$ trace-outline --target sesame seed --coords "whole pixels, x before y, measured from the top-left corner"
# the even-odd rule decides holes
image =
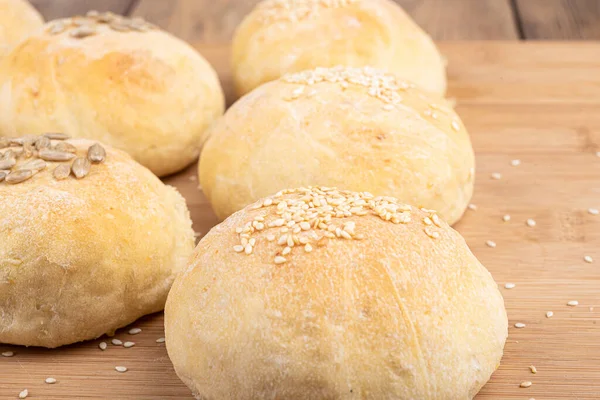
[[[591,256],[587,255],[585,256],[584,257],[584,261],[588,263],[592,263],[593,262],[593,258]]]
[[[528,381],[524,381],[520,383],[520,387],[523,388],[527,388],[531,386],[532,386],[532,382]]]
[[[163,337],[159,338],[156,340],[156,343],[163,343],[165,342],[165,338]]]
[[[116,346],[120,346],[124,343],[120,340],[115,338],[111,340],[111,343]]]
[[[270,206],[274,203],[273,202],[272,198],[268,198],[263,201],[263,206],[266,207]]]
[[[507,214],[502,217],[502,218],[504,222],[506,222],[510,221],[511,218],[510,215]]]
[[[572,301],[568,301],[567,304],[569,306],[574,307],[580,304],[579,303],[577,300],[570,300]]]
[[[460,131],[460,125],[457,121],[453,120],[451,124],[452,128],[456,131]]]
[[[242,233],[243,229],[244,228],[238,227],[235,229],[236,234],[237,233]]]
[[[128,368],[123,366],[116,366],[115,369],[117,372],[124,373],[128,371]]]
[[[432,230],[428,227],[427,226],[424,230],[426,234],[430,237],[434,239],[436,239],[440,237],[440,234],[437,232]]]
[[[300,227],[301,229],[306,231],[310,229],[311,227],[310,223],[305,221],[303,221],[300,223]]]
[[[107,349],[107,344],[106,342],[102,342],[100,343],[99,343],[98,347],[103,351]]]
[[[394,109],[394,106],[391,104],[386,104],[381,108],[386,111],[390,111]]]
[[[503,286],[507,289],[512,289],[516,287],[517,286],[513,283],[507,283]]]
[[[13,357],[15,353],[12,351],[5,351],[7,352],[3,352],[0,354],[4,357]]]
[[[244,249],[245,254],[249,255],[251,254],[253,250],[253,246],[251,244],[247,244]]]
[[[288,246],[286,246],[282,252],[282,255],[286,255],[290,253],[291,252],[291,248]]]
[[[519,166],[521,164],[521,160],[517,159],[513,159],[511,162],[511,165],[514,166]]]
[[[495,172],[491,174],[491,178],[495,180],[498,180],[502,178],[502,174],[498,173],[499,172]]]
[[[519,323],[516,323],[514,324],[515,328],[519,328],[518,329],[526,327],[526,324],[518,322]]]
[[[142,332],[142,329],[138,328],[133,328],[128,331],[128,332],[130,335],[134,335],[138,334]]]
[[[268,241],[274,241],[276,237],[274,237],[276,236],[272,234],[268,234],[266,237]]]
[[[473,211],[477,210],[477,206],[476,205],[471,203],[471,204],[468,205],[468,209],[473,210]]]
[[[287,261],[284,257],[280,256],[276,256],[274,260],[275,264],[281,264],[286,262]]]
[[[124,349],[125,348],[130,348],[134,346],[135,346],[135,342],[128,341],[123,344]]]
[[[428,217],[425,217],[423,221],[426,225],[431,225],[433,224],[432,220]]]
[[[237,245],[233,246],[234,251],[240,253],[240,252],[244,251],[244,246],[240,245]]]
[[[537,370],[535,366],[531,365],[530,367],[529,365],[529,368],[531,372],[531,373],[536,374],[537,372]]]
[[[58,381],[55,378],[49,377],[45,379],[45,383],[50,384],[54,384]]]
[[[588,211],[589,214],[594,215],[598,215],[600,212],[598,209],[593,208],[589,208]]]
[[[545,315],[546,315],[546,318],[552,318],[554,314],[553,311],[547,311]]]
[[[307,252],[311,252],[313,248],[312,247],[310,244],[311,243],[307,243],[304,247],[305,251]]]
[[[496,243],[494,241],[488,240],[487,239],[486,244],[487,246],[491,248],[495,248],[496,247]]]
[[[27,389],[24,389],[24,390],[20,392],[18,396],[20,400],[21,399],[24,399],[28,397],[28,393],[29,394]]]
[[[527,219],[526,223],[527,225],[527,226],[531,227],[535,227],[536,225],[536,221],[532,219]]]
[[[249,245],[253,247],[254,247],[256,243],[256,239],[255,238],[251,238],[250,240],[249,238]]]

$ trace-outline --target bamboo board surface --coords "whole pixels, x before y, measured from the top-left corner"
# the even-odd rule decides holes
[[[469,210],[455,227],[463,234],[472,250],[493,274],[504,296],[509,317],[509,336],[501,366],[476,399],[600,399],[600,217],[587,213],[589,208],[600,208],[600,136],[600,43],[581,43],[456,42],[440,44],[449,61],[450,96],[457,98],[457,108],[471,134],[477,157],[477,178],[473,202],[478,209]],[[97,346],[104,338],[55,350],[48,350],[0,345],[0,352],[15,351],[14,357],[0,357],[0,399],[17,398],[19,392],[27,388],[32,399],[192,399],[190,392],[175,375],[163,344],[154,341],[164,335],[161,314],[146,317],[129,327],[141,327],[143,332],[134,336],[127,334],[127,328],[117,332],[117,339],[135,341],[137,346],[127,349],[110,345],[103,353]],[[205,234],[217,221],[197,186],[196,169],[193,165],[185,171],[165,180],[179,188],[186,198],[192,214],[195,231]],[[233,99],[228,71],[228,47],[197,45],[219,72],[230,104]],[[533,381],[531,388],[519,388],[521,381]],[[130,370],[119,374],[113,367],[123,365]],[[535,228],[525,225],[528,217],[537,221]],[[579,307],[567,307],[569,300],[579,300]],[[48,376],[59,381],[53,385],[43,383]],[[500,180],[490,179],[494,171],[503,174]],[[486,240],[496,241],[497,248],[486,247]],[[514,329],[515,322],[526,323],[525,329]],[[512,159],[521,159],[521,166],[511,166]],[[592,264],[584,262],[584,255],[594,257]],[[508,281],[517,286],[510,290],[503,288]],[[546,311],[554,311],[553,318],[545,318]],[[504,214],[511,214],[509,223],[502,220]],[[538,372],[534,375],[528,369],[533,364]]]

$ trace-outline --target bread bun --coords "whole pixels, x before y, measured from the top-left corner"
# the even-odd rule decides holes
[[[289,187],[316,185],[330,186],[394,196],[408,203],[438,210],[443,218],[452,224],[460,218],[473,194],[474,156],[468,133],[455,112],[440,98],[429,96],[409,83],[368,68],[361,69],[337,67],[330,69],[318,69],[289,75],[261,86],[235,103],[212,128],[200,160],[200,182],[217,215],[222,219],[253,201]]]
[[[369,66],[388,71],[418,84],[426,90],[444,96],[446,88],[445,62],[430,37],[392,0],[264,0],[243,21],[236,31],[233,41],[233,76],[238,94],[245,94],[261,84],[278,78],[287,73],[320,67],[331,67],[342,65],[358,67]]]
[[[472,399],[499,365],[507,335],[507,318],[501,295],[491,275],[472,254],[461,236],[438,218],[435,212],[405,205],[392,198],[325,188],[309,188],[284,191],[255,203],[236,213],[209,232],[201,241],[187,270],[177,278],[169,295],[165,311],[166,342],[168,353],[180,378],[190,387],[198,399],[311,399]]]
[[[0,0],[0,58],[13,46],[30,34],[44,25],[43,19],[39,13],[26,0]]]
[[[109,147],[93,146],[89,157],[102,163],[85,163],[86,152],[95,142],[79,139],[65,142],[52,141],[60,150],[50,150],[46,147],[37,154],[28,143],[9,176],[0,176],[0,302],[0,343],[52,348],[109,334],[144,315],[162,310],[175,274],[182,270],[193,250],[194,240],[190,217],[184,200],[174,188],[165,185],[148,170],[132,160],[126,153]],[[62,162],[45,162],[34,154],[47,159],[66,159],[72,150],[81,158]],[[73,171],[82,179],[69,176],[69,166],[74,163]],[[21,182],[23,171],[34,176]],[[7,143],[0,137],[0,148]],[[27,160],[25,154],[35,155]]]
[[[72,136],[98,140],[126,151],[136,160],[160,176],[174,173],[192,162],[198,156],[206,127],[224,110],[224,98],[216,73],[203,57],[187,44],[139,19],[131,20],[109,14],[92,13],[90,17],[80,17],[49,22],[43,31],[28,38],[7,55],[0,67],[0,131],[8,135],[16,135],[21,132],[38,134],[51,130],[64,132]]]

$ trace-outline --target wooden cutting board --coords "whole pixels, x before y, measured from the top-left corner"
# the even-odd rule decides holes
[[[474,200],[477,210],[469,210],[455,227],[464,235],[473,251],[492,273],[501,288],[509,315],[509,336],[501,366],[476,399],[600,399],[600,217],[588,213],[589,208],[600,208],[600,140],[600,43],[457,42],[440,44],[449,61],[450,96],[457,99],[457,108],[471,134],[477,157],[477,177]],[[14,357],[0,357],[0,399],[16,398],[27,387],[31,398],[50,399],[192,399],[190,392],[175,375],[163,344],[155,341],[164,336],[162,314],[145,317],[131,326],[142,328],[142,332],[134,336],[121,329],[115,337],[137,343],[130,349],[110,345],[106,351],[99,350],[98,344],[106,338],[54,350],[0,346],[0,351],[15,351]],[[197,185],[196,166],[192,166],[180,174],[164,180],[178,187],[188,201],[196,231],[203,235],[217,222]],[[231,102],[232,97],[227,47],[198,47],[218,70]],[[115,372],[114,366],[127,366],[127,373]],[[48,376],[59,381],[53,385],[43,383]],[[529,217],[537,222],[535,228],[525,225]],[[508,281],[517,284],[512,290],[503,288]],[[524,381],[534,382],[530,388],[518,387]],[[575,308],[566,305],[571,299],[580,302]],[[497,243],[496,249],[486,246],[488,239]],[[584,262],[585,254],[594,257],[593,263]],[[527,324],[524,329],[513,328],[516,322]],[[490,177],[496,172],[503,175],[498,181]],[[513,159],[522,160],[519,166],[510,165]],[[545,318],[546,311],[554,311],[553,318]],[[530,372],[529,365],[537,367],[537,375]],[[508,223],[501,219],[505,214],[512,216]]]

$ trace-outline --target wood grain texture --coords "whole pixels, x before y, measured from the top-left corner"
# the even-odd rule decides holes
[[[509,336],[501,366],[478,396],[478,400],[542,399],[546,400],[599,399],[600,393],[600,218],[586,212],[589,207],[600,208],[600,158],[594,154],[600,150],[600,115],[597,110],[600,99],[600,77],[593,73],[600,64],[600,44],[584,43],[561,44],[557,43],[531,44],[501,42],[443,43],[440,48],[449,57],[450,95],[457,98],[458,110],[471,134],[477,157],[475,197],[476,211],[470,210],[455,227],[463,234],[474,253],[492,273],[504,295],[510,323]],[[0,345],[0,351],[12,350],[17,354],[11,358],[0,357],[0,398],[15,398],[22,389],[28,388],[32,398],[59,399],[106,398],[131,399],[192,399],[189,390],[176,378],[163,344],[154,341],[163,336],[162,315],[156,314],[131,325],[143,328],[141,335],[129,336],[124,329],[117,333],[118,339],[135,341],[138,345],[129,349],[110,345],[104,353],[97,348],[98,340],[51,351]],[[196,171],[193,165],[187,171],[165,180],[178,187],[187,199],[194,221],[194,229],[204,235],[216,222],[205,199],[197,188]],[[230,49],[220,46],[197,46],[217,68],[226,88],[230,85],[227,56]],[[128,373],[117,373],[113,368],[118,365],[129,367]],[[44,379],[51,376],[59,380],[54,386],[45,384]],[[531,388],[518,388],[521,381],[533,381]],[[567,307],[568,300],[579,300],[579,307]],[[489,179],[493,172],[502,173],[502,180]],[[594,256],[594,263],[584,263],[583,255]],[[497,248],[486,247],[485,240],[495,240]],[[528,218],[536,219],[536,227],[525,226]],[[511,159],[521,159],[521,166],[510,166]],[[506,282],[516,283],[515,289],[503,289]],[[501,221],[504,214],[511,214],[511,222]],[[525,323],[523,330],[512,327],[517,322]],[[535,376],[528,369],[529,364],[537,367]],[[554,318],[545,318],[545,312],[554,311]]]
[[[29,0],[40,12],[44,17],[47,20],[85,14],[88,10],[111,11],[120,14],[126,14],[130,6],[136,0]]]
[[[519,18],[520,18],[525,39],[576,40],[586,39],[591,40],[600,40],[600,1],[596,0],[516,0]]]

